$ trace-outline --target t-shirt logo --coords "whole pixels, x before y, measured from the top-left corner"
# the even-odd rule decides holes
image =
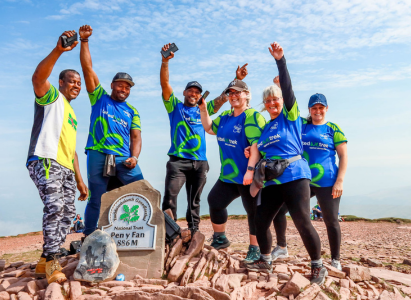
[[[128,117],[131,118],[131,114],[128,112],[124,110],[123,109],[124,114]]]
[[[328,139],[328,135],[326,134],[320,134],[320,137],[324,139]]]
[[[270,128],[270,132],[277,129],[278,127],[278,122],[275,122]]]
[[[236,133],[241,133],[242,127],[239,123],[238,125],[235,125],[234,128],[233,132]]]
[[[68,122],[76,131],[77,127],[77,122],[72,116],[70,112],[69,115]]]

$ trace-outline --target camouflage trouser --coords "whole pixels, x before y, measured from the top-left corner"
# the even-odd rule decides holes
[[[62,166],[55,161],[50,159],[43,159],[29,162],[28,168],[30,176],[37,188],[44,205],[43,214],[43,236],[44,241],[43,248],[43,255],[53,254],[59,251],[60,246],[65,242],[66,236],[70,229],[71,223],[75,216],[75,201],[76,183],[74,173],[72,170]]]

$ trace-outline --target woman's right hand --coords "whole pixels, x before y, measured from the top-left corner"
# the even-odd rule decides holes
[[[249,146],[244,149],[244,154],[246,158],[249,158],[250,156],[250,152],[251,146]]]
[[[249,64],[247,63],[244,65],[240,68],[240,67],[239,65],[236,71],[236,78],[239,80],[243,80],[248,74],[247,65]]]
[[[277,60],[279,60],[283,57],[284,53],[283,48],[276,42],[275,42],[271,44],[271,48],[269,47],[270,54]]]
[[[279,87],[280,88],[281,88],[279,78],[279,76],[277,76],[273,79],[273,83]]]

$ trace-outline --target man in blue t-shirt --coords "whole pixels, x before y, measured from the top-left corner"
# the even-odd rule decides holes
[[[206,182],[206,177],[209,167],[206,156],[206,151],[205,132],[201,122],[200,110],[197,103],[201,97],[202,87],[197,81],[192,81],[188,83],[183,93],[184,97],[184,103],[180,102],[175,95],[169,81],[169,71],[168,66],[169,60],[175,56],[171,51],[171,55],[166,58],[162,57],[162,62],[160,74],[160,80],[162,91],[163,102],[168,114],[170,124],[171,146],[168,154],[170,158],[167,164],[167,171],[165,183],[165,192],[162,205],[162,210],[171,209],[175,220],[177,219],[177,197],[180,190],[184,183],[186,183],[187,198],[188,206],[186,214],[186,218],[188,226],[193,233],[198,230],[200,219],[200,197],[204,186]],[[215,114],[227,100],[226,96],[222,94],[217,98],[207,104],[207,108],[210,115]],[[165,51],[169,49],[170,43],[161,48]]]
[[[97,76],[92,67],[92,62],[88,44],[88,40],[92,33],[92,28],[88,25],[83,25],[79,31],[81,43],[80,60],[89,97],[92,108],[89,133],[86,147],[88,178],[90,194],[85,213],[85,226],[84,235],[89,235],[96,229],[100,211],[102,193],[106,193],[110,177],[104,174],[106,164],[112,165],[115,161],[115,171],[109,175],[117,177],[123,185],[144,179],[138,163],[138,159],[141,149],[141,126],[139,113],[131,104],[126,102],[134,82],[129,74],[122,72],[117,73],[114,77],[111,84],[112,91],[110,96],[102,87]]]

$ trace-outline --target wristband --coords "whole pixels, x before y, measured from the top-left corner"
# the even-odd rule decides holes
[[[88,42],[88,39],[84,39],[80,38],[80,41],[83,42]]]
[[[132,156],[132,159],[133,157],[136,161],[136,165],[138,162],[138,158],[136,156]]]
[[[256,170],[255,169],[254,167],[249,166],[248,165],[247,170],[252,171]]]

